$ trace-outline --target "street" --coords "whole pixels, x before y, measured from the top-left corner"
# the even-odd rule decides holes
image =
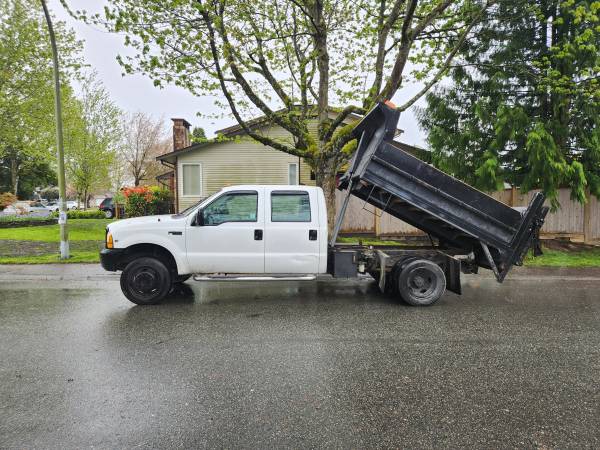
[[[447,293],[434,307],[414,309],[380,294],[371,280],[302,282],[187,283],[188,287],[157,307],[133,306],[122,296],[117,277],[82,266],[55,269],[45,278],[34,265],[11,272],[0,265],[0,447],[5,448],[230,448],[305,447],[504,448],[600,448],[600,277],[596,273],[552,271],[511,275],[503,285],[486,276],[465,276],[462,296]]]

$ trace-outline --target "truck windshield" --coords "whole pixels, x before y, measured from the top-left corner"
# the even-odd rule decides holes
[[[202,200],[201,200],[175,215],[176,217],[180,217],[187,216],[198,207],[207,203],[211,201],[221,193],[220,190],[212,195]]]

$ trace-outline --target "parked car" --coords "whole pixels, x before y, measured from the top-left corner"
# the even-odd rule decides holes
[[[41,202],[37,201],[28,202],[24,201],[18,201],[6,207],[3,212],[3,215],[26,215],[45,216],[49,215],[49,211]]]
[[[67,210],[74,210],[79,209],[79,206],[77,201],[68,201],[67,200],[66,205]]]
[[[56,201],[51,201],[46,204],[46,209],[47,209],[52,212],[58,211],[59,209],[59,203]]]
[[[106,197],[100,204],[98,208],[102,211],[104,212],[105,217],[110,219],[114,217],[115,217],[115,206],[112,197]]]

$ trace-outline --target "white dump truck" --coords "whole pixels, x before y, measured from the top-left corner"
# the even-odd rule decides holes
[[[359,145],[339,186],[347,194],[337,217],[332,235],[328,236],[326,202],[322,191],[319,187],[249,185],[228,187],[178,214],[132,218],[111,223],[106,230],[106,246],[101,252],[101,264],[108,271],[121,270],[121,288],[127,298],[136,304],[154,304],[166,297],[176,283],[183,283],[191,277],[197,281],[226,280],[310,280],[325,274],[340,278],[349,278],[368,273],[376,279],[381,290],[396,294],[409,304],[423,306],[434,304],[447,290],[461,294],[460,273],[474,273],[480,267],[492,270],[501,283],[512,266],[520,263],[534,241],[547,213],[543,194],[537,193],[526,210],[517,211],[438,170],[391,144],[399,114],[393,107],[380,103],[353,129]],[[350,196],[354,196],[422,230],[431,237],[431,246],[388,246],[382,247],[341,245],[336,242]]]

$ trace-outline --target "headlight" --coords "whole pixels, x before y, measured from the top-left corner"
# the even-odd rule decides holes
[[[107,231],[106,238],[106,248],[110,249],[114,248],[112,233],[108,232]]]

